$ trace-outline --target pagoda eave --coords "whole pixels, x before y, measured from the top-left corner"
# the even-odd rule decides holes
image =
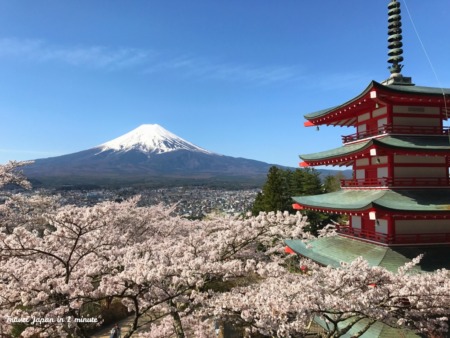
[[[330,158],[326,158],[314,160],[305,160],[299,163],[300,167],[330,166],[347,167],[352,166],[355,160],[363,158],[367,158],[371,157],[370,150],[359,152],[342,157]],[[391,149],[383,149],[383,152],[378,151],[377,156],[391,155],[406,155],[419,156],[434,157],[446,155],[450,155],[447,151],[433,151],[433,152],[422,150],[402,149],[395,148]]]
[[[290,240],[285,240],[285,244],[293,251],[302,256],[307,257],[322,265],[327,265],[336,267],[340,267],[342,262],[351,262],[355,259],[361,256],[372,266],[381,266],[391,271],[396,272],[398,268],[411,261],[412,258],[425,253],[424,257],[420,263],[414,269],[418,271],[433,271],[438,268],[450,268],[450,262],[447,258],[450,253],[450,246],[446,245],[425,247],[421,246],[391,247],[362,241],[352,238],[341,236],[331,236],[317,239],[307,244],[299,240],[294,239]]]
[[[450,156],[450,143],[447,136],[434,136],[433,139],[424,141],[424,138],[419,136],[394,136],[384,135],[368,140],[361,140],[357,142],[345,144],[344,146],[326,151],[311,154],[299,155],[304,162],[300,166],[317,166],[321,165],[344,166],[351,166],[355,160],[374,156],[395,155],[428,156],[426,157],[446,156]]]
[[[434,216],[441,218],[450,218],[450,196],[448,189],[441,188],[427,190],[389,189],[360,189],[356,190],[344,189],[335,192],[319,195],[293,197],[293,200],[304,209],[321,212],[339,214],[347,214],[354,215],[376,211],[387,215],[410,216],[415,217],[420,215],[425,217]]]
[[[446,89],[429,87],[408,86],[394,85],[383,85],[373,80],[363,92],[354,98],[341,105],[309,114],[303,115],[307,121],[304,125],[311,126],[327,125],[340,126],[354,126],[357,122],[357,116],[371,110],[390,104],[425,106],[430,106],[441,107],[441,113],[446,120],[450,111],[448,108],[450,105],[450,90]]]
[[[402,210],[387,209],[378,205],[375,203],[368,205],[362,209],[346,209],[326,208],[314,206],[310,206],[303,204],[297,203],[297,210],[307,210],[311,211],[324,213],[329,214],[353,216],[362,216],[371,213],[373,218],[386,217],[391,217],[394,219],[425,220],[436,219],[434,220],[443,219],[450,219],[450,215],[447,211],[421,212],[416,211],[414,212],[400,211]]]

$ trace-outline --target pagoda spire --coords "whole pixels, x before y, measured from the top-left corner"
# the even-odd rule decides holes
[[[389,54],[388,62],[392,64],[390,68],[390,73],[394,76],[400,73],[403,67],[400,63],[404,60],[402,55],[403,53],[402,44],[401,13],[400,4],[397,0],[392,0],[388,6],[388,50],[389,48],[388,56]]]
[[[388,63],[392,64],[388,68],[391,72],[390,78],[383,82],[383,84],[396,84],[411,85],[411,78],[402,76],[401,71],[404,66],[400,63],[404,61],[403,55],[402,30],[400,2],[396,0],[391,0],[388,6]]]

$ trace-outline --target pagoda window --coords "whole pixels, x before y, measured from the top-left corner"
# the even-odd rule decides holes
[[[378,168],[377,169],[377,178],[378,178],[381,185],[386,185],[386,184],[385,180],[379,180],[382,179],[386,179],[388,176],[388,167],[380,167]]]
[[[356,167],[368,166],[369,164],[369,159],[367,158],[363,158],[361,159],[357,159],[355,163],[356,165]]]
[[[377,120],[377,124],[378,130],[382,131],[381,130],[383,129],[384,125],[387,125],[387,117],[383,117],[385,118],[381,118]]]
[[[388,220],[386,219],[377,219],[376,222],[376,227],[375,229],[377,233],[388,234]]]
[[[362,221],[361,216],[351,216],[351,227],[354,229],[361,229],[361,227]]]
[[[355,172],[355,179],[358,180],[364,180],[366,176],[365,173],[365,169],[357,169]]]
[[[357,130],[358,134],[364,134],[367,130],[367,125],[365,124],[361,124],[357,126]]]
[[[374,118],[381,116],[387,115],[387,109],[386,107],[382,107],[373,111],[372,116]]]
[[[366,121],[370,119],[370,113],[368,112],[363,114],[362,114],[358,116],[358,122]]]
[[[374,165],[387,164],[388,162],[388,157],[386,156],[375,156],[371,158],[371,164]]]

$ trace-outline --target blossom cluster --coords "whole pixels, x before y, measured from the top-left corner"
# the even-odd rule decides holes
[[[300,272],[292,272],[286,269],[283,238],[298,238],[308,240],[311,236],[304,230],[308,220],[302,215],[277,212],[232,217],[215,215],[205,220],[189,220],[173,215],[173,209],[159,205],[148,207],[139,206],[139,196],[122,202],[106,202],[91,206],[60,205],[56,198],[25,197],[19,194],[7,201],[0,210],[0,332],[10,332],[15,324],[5,318],[46,318],[41,321],[27,322],[21,333],[22,337],[88,337],[90,331],[102,320],[82,321],[88,307],[102,302],[121,301],[133,318],[132,328],[122,336],[139,335],[143,337],[215,337],[214,322],[227,323],[245,331],[280,337],[306,335],[313,320],[319,318],[328,325],[330,336],[343,336],[355,323],[364,322],[368,328],[377,320],[392,326],[406,327],[424,332],[441,332],[447,330],[450,299],[449,271],[441,270],[427,274],[413,274],[409,265],[395,273],[371,266],[361,258],[338,269],[319,266],[308,260],[299,261]],[[0,183],[23,182],[14,176],[14,164],[6,168],[0,165]],[[75,319],[62,321],[58,318]]]

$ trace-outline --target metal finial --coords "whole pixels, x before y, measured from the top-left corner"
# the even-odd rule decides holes
[[[388,50],[389,48],[388,56],[389,54],[388,63],[393,64],[389,68],[392,77],[400,75],[401,70],[403,65],[399,64],[404,60],[402,55],[404,50],[401,47],[403,46],[402,41],[401,16],[400,3],[395,0],[392,0],[388,5]]]

